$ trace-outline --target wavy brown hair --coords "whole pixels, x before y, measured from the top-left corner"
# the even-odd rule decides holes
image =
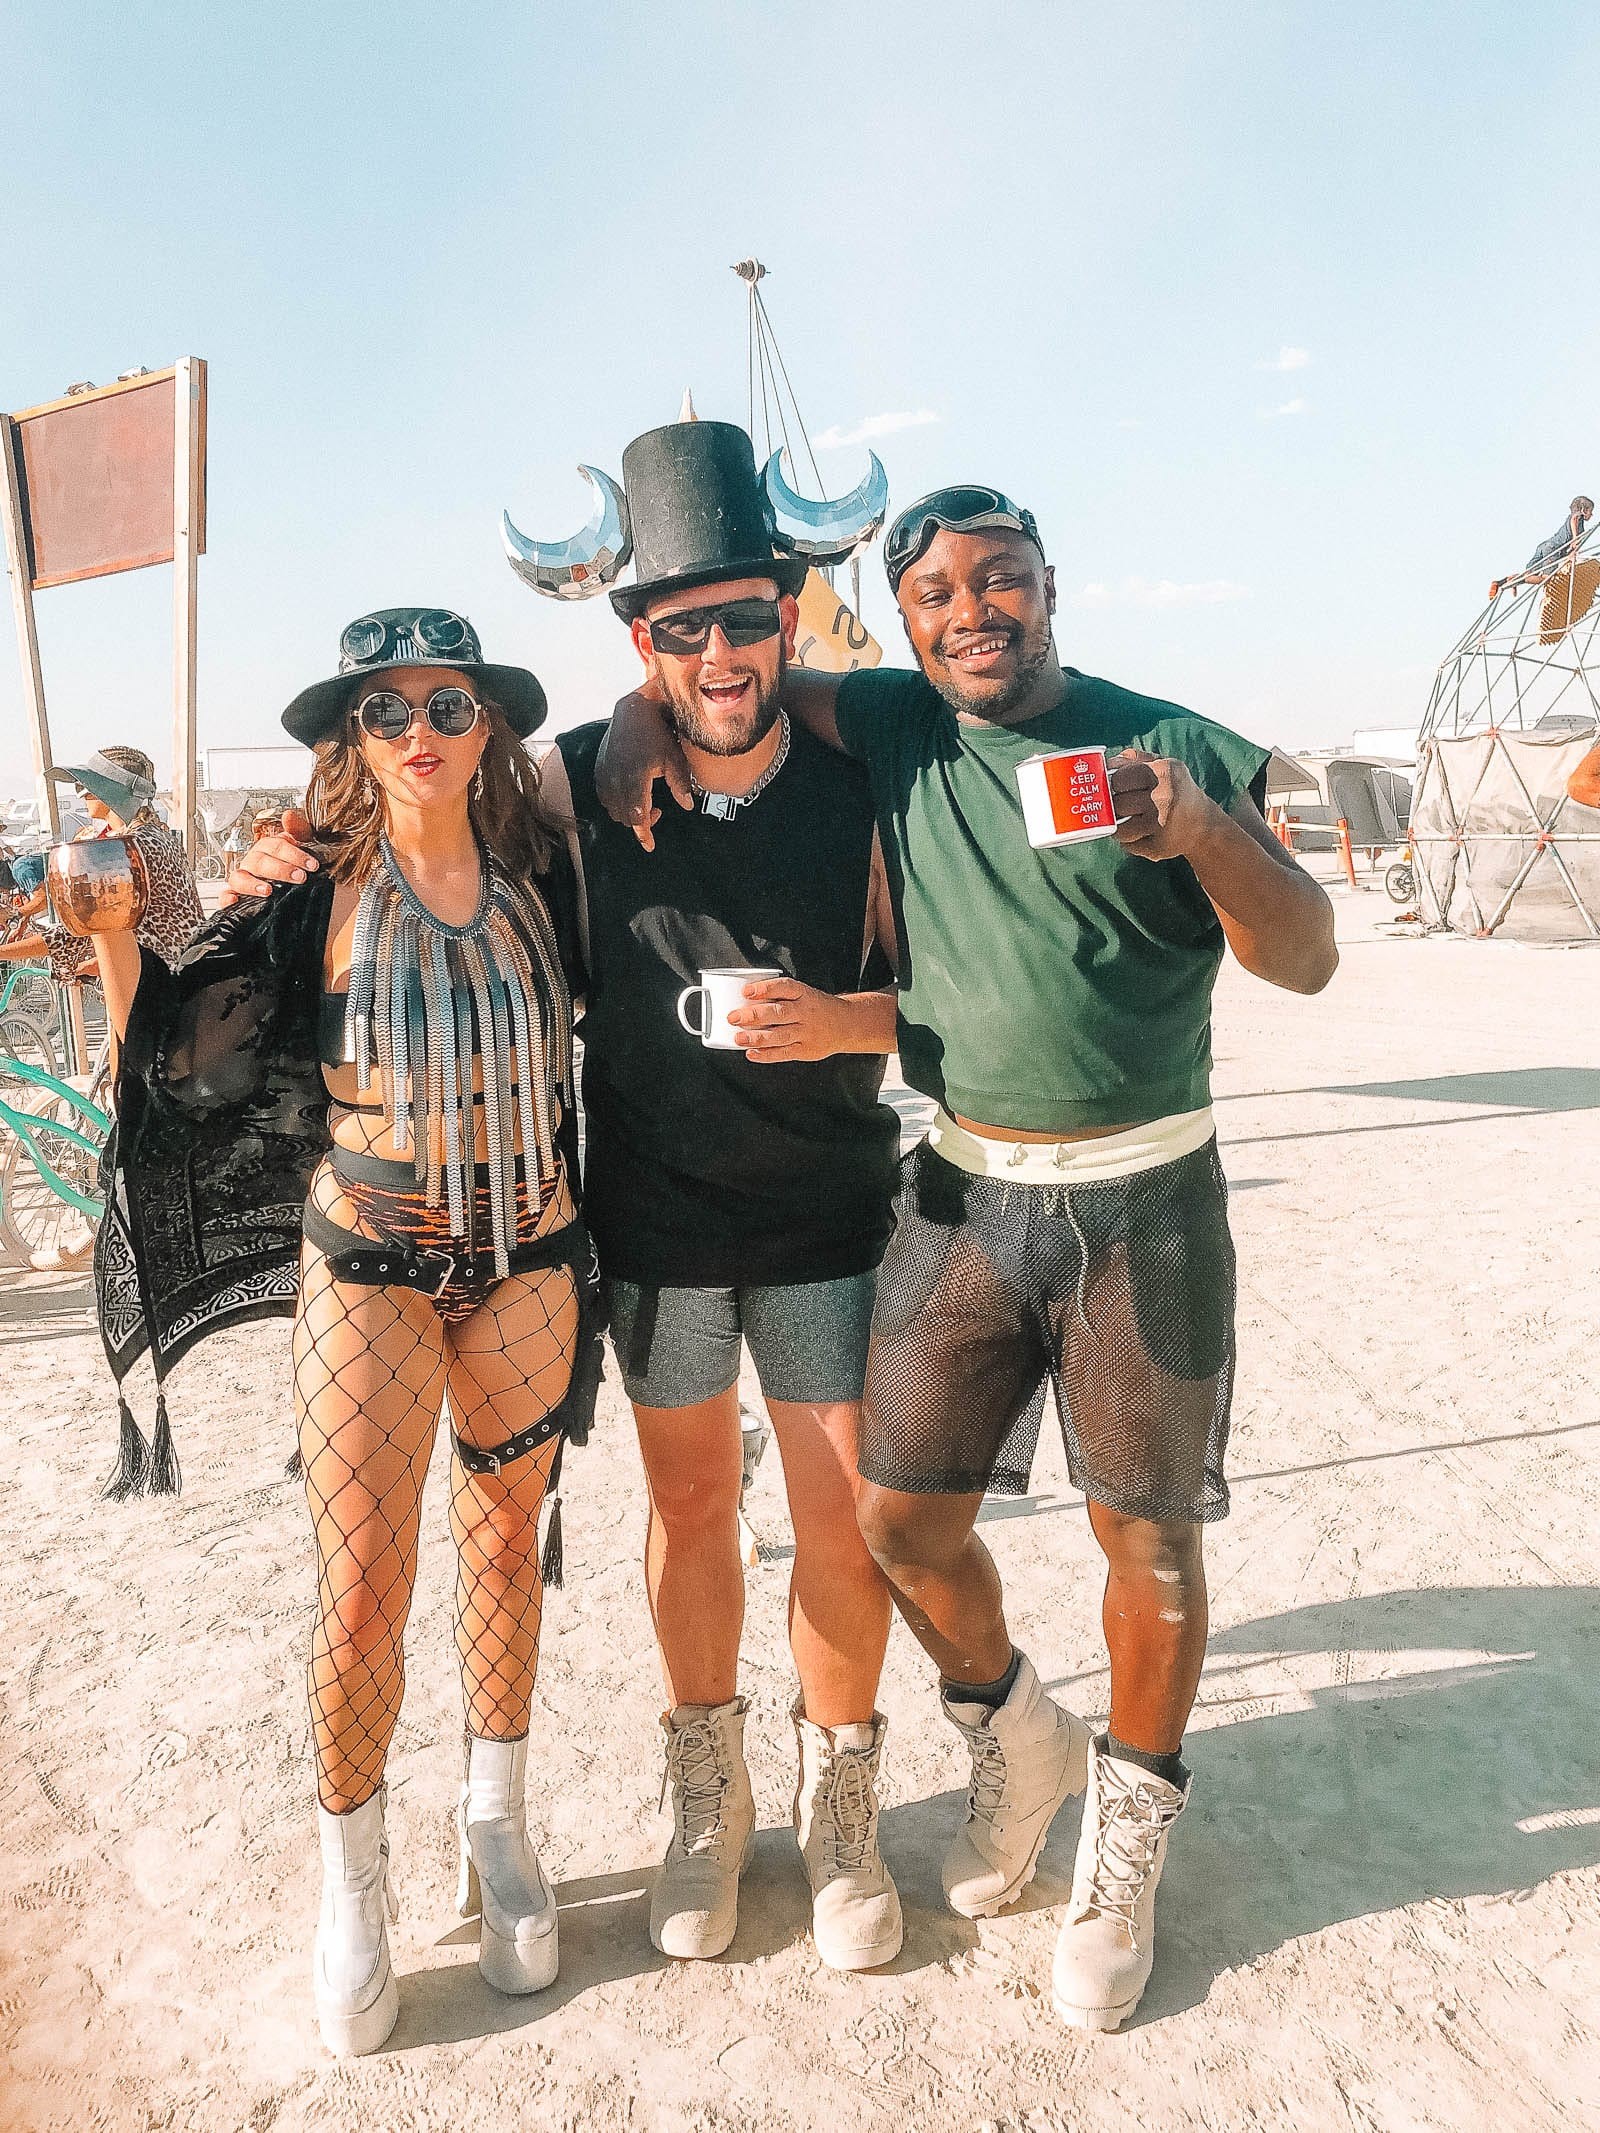
[[[489,733],[480,761],[482,792],[475,777],[469,796],[469,818],[480,843],[512,879],[540,876],[546,872],[562,825],[542,801],[538,768],[513,733],[499,705],[483,703]],[[363,880],[377,864],[384,817],[381,790],[366,765],[351,712],[347,712],[338,732],[315,745],[316,765],[306,791],[306,809],[312,824],[314,844],[334,881]]]

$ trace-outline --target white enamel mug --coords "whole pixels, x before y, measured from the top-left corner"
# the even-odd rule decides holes
[[[777,967],[710,969],[702,972],[700,983],[686,987],[677,1000],[677,1015],[684,1029],[708,1048],[738,1050],[737,1034],[727,1020],[729,1012],[745,1007],[744,988],[748,983],[785,978],[787,974]],[[698,1009],[689,1008],[692,1000],[701,1003]]]
[[[1115,835],[1116,822],[1104,747],[1095,745],[1034,755],[1018,765],[1016,773],[1028,839],[1035,848],[1051,848]]]

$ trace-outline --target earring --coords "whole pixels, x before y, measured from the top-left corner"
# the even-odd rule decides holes
[[[484,775],[481,760],[472,784],[473,797],[482,801],[484,790]]]

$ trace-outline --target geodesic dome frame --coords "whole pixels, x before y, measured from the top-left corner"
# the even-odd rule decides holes
[[[1575,556],[1539,583],[1511,586],[1490,601],[1440,665],[1419,739],[1419,770],[1412,808],[1412,840],[1425,915],[1438,926],[1465,933],[1549,940],[1600,938],[1600,813],[1568,797],[1565,780],[1600,739],[1600,530],[1599,526]]]

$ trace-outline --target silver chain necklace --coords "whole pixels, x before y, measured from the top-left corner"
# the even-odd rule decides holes
[[[780,741],[772,761],[751,787],[741,794],[710,791],[700,784],[691,769],[688,774],[691,790],[701,802],[702,811],[707,818],[722,821],[733,821],[738,810],[753,803],[782,770],[789,752],[791,733],[789,714],[784,710],[780,715]]]

